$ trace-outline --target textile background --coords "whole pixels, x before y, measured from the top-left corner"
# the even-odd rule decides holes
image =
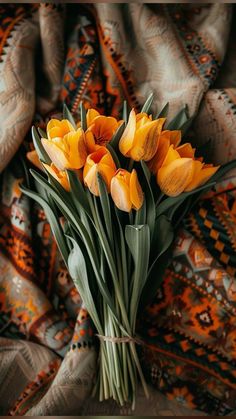
[[[33,122],[43,128],[50,116],[60,114],[63,101],[77,115],[79,101],[83,99],[86,105],[96,107],[99,111],[118,116],[124,99],[137,110],[151,91],[155,94],[153,113],[170,101],[170,117],[174,116],[183,105],[187,104],[191,116],[195,116],[193,125],[188,135],[192,143],[201,146],[208,159],[216,163],[223,163],[236,157],[236,91],[235,10],[231,4],[188,5],[180,4],[97,4],[89,6],[78,4],[58,5],[46,4],[0,5],[0,148],[1,194],[0,217],[0,415],[36,415],[131,414],[129,406],[120,409],[112,402],[100,403],[90,398],[96,367],[96,343],[93,337],[94,331],[82,302],[64,267],[42,209],[20,193],[19,182],[25,177],[22,164],[26,151],[31,147],[29,130]],[[147,403],[140,392],[135,415],[184,415],[205,414],[221,415],[232,414],[236,408],[236,338],[235,327],[236,305],[236,235],[235,178],[232,174],[219,184],[214,192],[202,200],[186,220],[176,240],[173,258],[162,285],[155,298],[139,321],[139,332],[147,343],[139,352],[151,392],[151,400]]]

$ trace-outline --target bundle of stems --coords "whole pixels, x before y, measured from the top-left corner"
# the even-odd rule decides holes
[[[127,105],[124,104],[123,121],[117,122],[115,118],[102,116],[95,110],[85,111],[83,104],[80,105],[81,119],[77,124],[68,109],[64,106],[64,119],[60,121],[53,119],[47,124],[47,132],[32,127],[32,135],[35,148],[34,162],[38,169],[30,169],[34,182],[33,186],[26,173],[27,185],[21,185],[21,190],[43,207],[63,259],[93,322],[100,345],[98,361],[99,366],[94,393],[98,393],[101,400],[112,398],[122,405],[130,401],[134,410],[138,381],[140,380],[145,394],[148,398],[148,391],[137,352],[138,338],[135,333],[137,316],[153,298],[161,282],[170,257],[175,232],[181,221],[202,193],[212,188],[217,180],[236,165],[235,160],[219,168],[203,164],[202,159],[194,157],[194,150],[189,143],[178,146],[192,119],[188,117],[186,107],[182,109],[163,131],[168,107],[164,107],[156,118],[149,115],[153,97],[151,94],[138,115],[131,111],[128,120]]]

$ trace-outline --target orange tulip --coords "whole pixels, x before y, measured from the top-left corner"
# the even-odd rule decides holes
[[[181,131],[177,130],[169,131],[171,130],[165,130],[160,133],[158,143],[158,147],[156,153],[152,159],[148,162],[148,166],[151,172],[155,174],[156,174],[159,169],[162,165],[167,153],[170,146],[172,144],[176,147],[180,144],[181,140]]]
[[[190,191],[202,185],[217,171],[218,167],[214,167],[211,165],[205,165],[200,161],[194,159],[194,150],[189,143],[175,149],[172,143],[169,148],[161,167],[157,173],[157,181],[162,191],[169,196],[176,196],[185,191]]]
[[[99,189],[97,179],[97,173],[101,174],[107,186],[108,192],[110,192],[110,188],[111,180],[114,175],[116,171],[116,167],[112,157],[109,151],[104,147],[99,147],[96,151],[88,155],[84,168],[83,173],[84,184],[88,187],[91,193],[99,197]]]
[[[37,153],[36,150],[32,150],[32,151],[27,152],[26,157],[27,155],[28,160],[39,169],[42,170],[42,165],[41,161],[40,161]]]
[[[43,165],[46,169],[61,185],[66,191],[70,191],[70,187],[67,175],[65,171],[60,171],[52,162],[51,165],[50,165],[43,163],[42,163]]]
[[[47,135],[48,139],[42,138],[42,144],[50,158],[54,164],[59,170],[72,169],[79,169],[84,166],[86,160],[87,154],[87,148],[86,148],[84,131],[79,127],[76,131],[68,120],[64,120],[60,121],[55,119],[51,119],[47,126]]]
[[[111,181],[111,195],[116,206],[121,210],[126,212],[130,212],[133,207],[136,210],[140,209],[143,203],[143,194],[135,169],[133,169],[131,173],[123,169],[118,169]]]
[[[148,161],[152,159],[156,152],[158,147],[158,141],[163,125],[165,121],[165,118],[162,118],[152,121],[151,117],[144,113],[140,113],[136,115],[134,109],[130,113],[128,123],[120,140],[119,144],[119,148],[121,152],[124,156],[129,157],[136,161],[144,160]]]
[[[85,134],[86,136],[86,142],[89,152],[91,153],[97,149],[97,146],[105,146],[111,140],[113,135],[119,126],[119,122],[113,117],[100,115],[99,112],[94,109],[88,109],[86,116],[87,124],[87,130]]]

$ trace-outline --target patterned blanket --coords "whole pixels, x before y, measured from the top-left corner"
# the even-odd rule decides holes
[[[100,403],[90,397],[96,371],[97,349],[93,326],[59,255],[44,213],[41,208],[20,193],[19,182],[25,178],[25,154],[32,146],[29,132],[32,122],[43,128],[50,116],[60,114],[64,101],[76,117],[80,100],[104,113],[119,114],[122,102],[126,99],[130,107],[139,108],[152,90],[155,95],[153,113],[170,101],[170,118],[186,103],[194,121],[188,136],[192,143],[198,145],[208,160],[220,164],[236,157],[236,21],[236,11],[231,4],[106,4],[98,3],[87,6],[82,4],[55,5],[51,4],[0,4],[0,232],[0,415],[107,415],[132,414],[128,405],[121,409],[113,402]],[[233,414],[236,409],[236,278],[236,203],[235,199],[236,177],[232,173],[203,199],[186,219],[176,239],[173,257],[162,284],[153,300],[139,319],[138,330],[146,344],[139,349],[152,399],[147,403],[140,391],[135,415],[192,415],[196,414],[221,415]]]

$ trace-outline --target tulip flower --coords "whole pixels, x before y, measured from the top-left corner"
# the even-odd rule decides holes
[[[130,212],[132,208],[136,210],[140,209],[143,203],[143,194],[135,169],[133,169],[131,173],[123,169],[118,169],[111,181],[111,195],[114,202],[117,207],[121,210],[126,212]]]
[[[66,191],[70,191],[70,187],[66,172],[64,171],[59,170],[52,162],[51,165],[50,165],[43,163],[42,163],[43,165],[46,169],[61,185]]]
[[[181,140],[181,131],[177,130],[169,131],[171,130],[165,130],[160,133],[158,143],[158,147],[155,155],[154,156],[148,163],[149,170],[153,173],[156,174],[159,169],[162,165],[171,144],[173,144],[175,148],[176,147],[180,144]]]
[[[86,160],[87,154],[87,148],[86,148],[84,131],[79,127],[76,131],[68,120],[64,120],[60,121],[53,118],[47,125],[47,135],[48,139],[42,138],[42,144],[50,158],[54,164],[59,170],[72,169],[79,169],[84,166]]]
[[[116,171],[116,166],[110,153],[105,147],[99,147],[96,151],[88,155],[83,171],[84,184],[89,188],[90,192],[96,196],[99,196],[99,189],[97,179],[97,173],[100,173],[104,180],[106,184],[109,193],[110,189],[111,180],[114,175]]]
[[[119,122],[113,117],[100,115],[99,112],[94,109],[88,109],[86,116],[87,126],[87,130],[85,134],[86,136],[86,142],[89,152],[91,153],[96,150],[98,146],[105,146],[111,140],[113,135],[119,126]]]
[[[165,118],[162,118],[152,121],[151,117],[144,113],[140,113],[136,115],[134,109],[130,113],[128,123],[120,140],[119,144],[119,148],[121,152],[124,156],[129,157],[136,161],[144,160],[147,161],[151,160],[157,151],[158,145],[159,136],[161,132],[163,125],[165,121]]]
[[[194,151],[189,143],[176,149],[174,149],[173,143],[169,148],[161,167],[157,173],[157,182],[164,193],[169,196],[176,196],[185,191],[190,191],[202,185],[217,171],[218,167],[214,167],[211,165],[205,165],[201,161],[193,159]]]

